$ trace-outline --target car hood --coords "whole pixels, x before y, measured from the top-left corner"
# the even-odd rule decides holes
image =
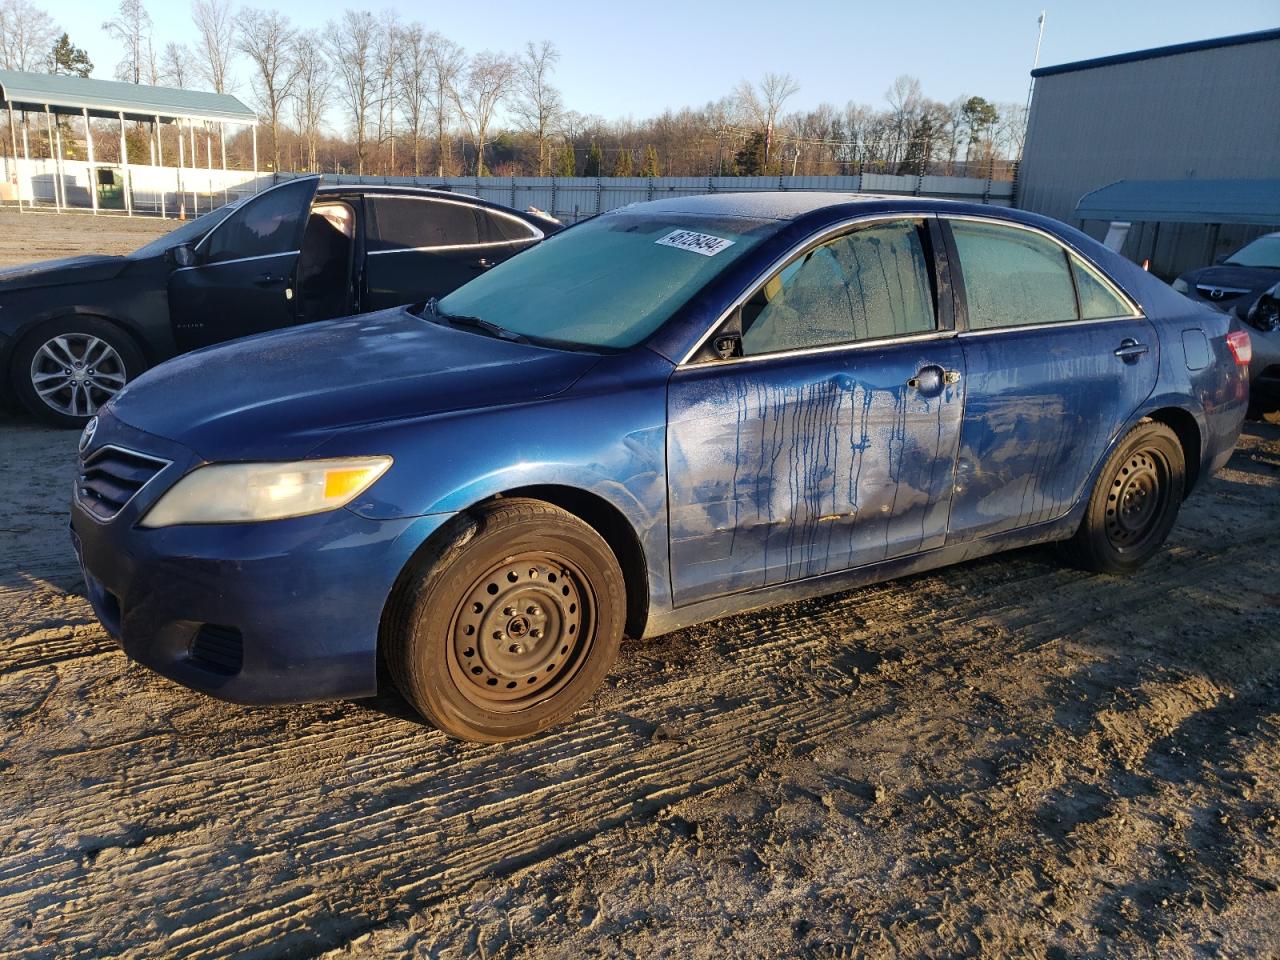
[[[207,460],[279,459],[302,456],[329,437],[357,426],[542,399],[565,390],[599,360],[599,356],[507,341],[425,320],[401,307],[386,311],[277,331],[186,354],[143,374],[111,400],[111,412],[123,422],[151,434],[177,441]]]
[[[1244,267],[1224,264],[1200,268],[1183,276],[1187,283],[1193,287],[1198,284],[1244,289],[1252,291],[1259,291],[1273,285],[1280,277],[1280,270],[1262,267]]]
[[[27,264],[0,270],[0,293],[24,289],[72,283],[88,283],[109,279],[117,275],[127,262],[125,257],[98,255],[86,255]]]

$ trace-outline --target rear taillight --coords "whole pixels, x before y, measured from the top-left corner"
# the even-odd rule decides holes
[[[1252,346],[1249,334],[1243,330],[1232,330],[1226,336],[1226,341],[1238,366],[1248,366],[1252,358]]]

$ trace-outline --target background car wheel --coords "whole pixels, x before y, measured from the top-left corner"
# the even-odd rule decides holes
[[[129,336],[107,322],[88,317],[66,317],[44,323],[24,337],[14,352],[11,368],[12,381],[19,400],[28,411],[36,417],[55,426],[80,427],[128,382],[142,372],[146,364],[141,352]]]
[[[516,498],[488,502],[460,519],[436,547],[416,561],[402,578],[384,617],[382,644],[390,674],[402,694],[419,712],[450,736],[481,742],[498,742],[532,735],[567,718],[596,691],[616,659],[625,622],[626,598],[622,572],[615,556],[600,535],[568,512],[540,501]]]
[[[1065,546],[1070,557],[1080,567],[1098,572],[1121,575],[1134,572],[1161,547],[1176,520],[1184,491],[1185,469],[1183,450],[1175,433],[1164,424],[1147,421],[1139,424],[1122,439],[1101,470],[1079,530]]]

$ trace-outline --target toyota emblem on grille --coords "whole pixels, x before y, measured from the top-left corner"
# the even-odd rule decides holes
[[[98,417],[93,417],[87,423],[80,437],[78,446],[79,452],[84,453],[92,442],[94,438],[98,424]]]

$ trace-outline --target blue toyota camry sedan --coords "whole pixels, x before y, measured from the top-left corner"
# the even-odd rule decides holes
[[[1072,228],[1024,212],[919,199],[794,193],[704,196],[633,205],[578,224],[436,301],[261,335],[186,355],[148,372],[121,391],[84,432],[70,525],[96,615],[131,657],[180,683],[231,701],[266,704],[375,694],[380,656],[411,705],[450,735],[484,742],[527,736],[565,719],[588,699],[610,670],[623,636],[644,637],[762,605],[831,592],[1035,542],[1062,541],[1073,562],[1102,573],[1129,574],[1161,548],[1184,498],[1228,460],[1248,401],[1249,338],[1225,315],[1193,303]]]

